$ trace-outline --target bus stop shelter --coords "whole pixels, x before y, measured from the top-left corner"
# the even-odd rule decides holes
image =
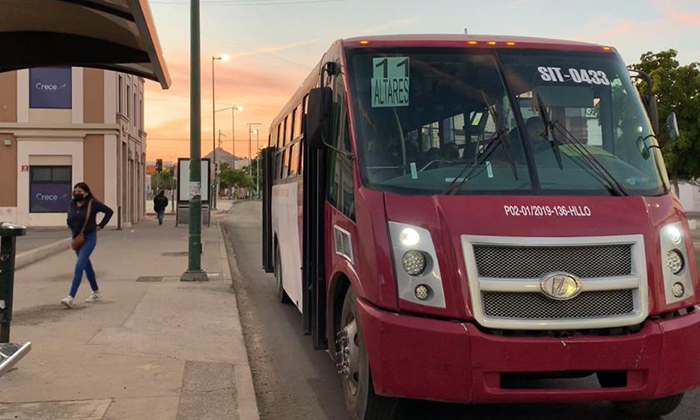
[[[98,68],[133,74],[158,82],[163,89],[167,89],[171,82],[147,0],[1,0],[0,5],[0,71],[8,71],[41,66],[69,66]]]
[[[64,66],[97,68],[132,74],[158,82],[166,90],[171,82],[147,0],[1,0],[0,5],[0,72],[37,67]],[[24,234],[24,227],[10,225],[0,220],[0,234],[2,238],[0,249],[0,376],[32,349],[30,343],[14,344],[10,342],[14,280],[15,238]]]

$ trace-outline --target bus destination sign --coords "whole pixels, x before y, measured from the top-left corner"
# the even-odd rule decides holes
[[[380,57],[378,58],[373,58],[373,75],[371,83],[372,107],[388,107],[409,106],[409,82],[410,78],[409,69],[409,57]]]

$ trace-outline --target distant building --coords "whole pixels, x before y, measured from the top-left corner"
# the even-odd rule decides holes
[[[65,226],[65,214],[72,196],[72,185],[80,181],[88,183],[96,197],[116,211],[109,225],[116,226],[119,220],[126,227],[141,220],[145,212],[145,168],[146,134],[144,130],[144,81],[139,77],[97,69],[69,68],[35,68],[0,74],[0,221],[8,221],[31,226]]]
[[[216,148],[216,161],[222,163],[226,163],[230,166],[235,169],[241,169],[248,166],[250,161],[246,158],[235,157],[229,152],[221,148]],[[202,158],[207,158],[213,160],[213,154],[214,153],[210,152]]]

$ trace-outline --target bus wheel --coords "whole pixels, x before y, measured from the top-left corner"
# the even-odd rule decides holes
[[[393,419],[396,411],[398,400],[394,398],[381,397],[375,394],[370,373],[368,357],[363,341],[362,334],[358,320],[356,301],[356,294],[351,286],[345,296],[341,318],[340,329],[337,335],[337,354],[338,368],[342,378],[342,385],[346,406],[352,420],[388,420]]]
[[[625,412],[631,415],[635,418],[658,418],[669,414],[675,410],[681,403],[685,393],[680,393],[674,395],[650,400],[626,402],[618,402],[614,404]]]
[[[274,268],[274,272],[276,283],[276,290],[279,301],[284,304],[288,304],[292,302],[291,300],[285,291],[283,286],[282,267],[279,248],[276,248],[275,255]]]

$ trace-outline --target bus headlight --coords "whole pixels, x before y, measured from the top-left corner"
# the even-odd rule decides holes
[[[403,254],[402,260],[402,264],[403,268],[409,275],[414,276],[418,276],[424,272],[427,264],[426,260],[426,256],[421,251],[410,250]]]
[[[676,275],[680,273],[684,267],[685,263],[681,252],[676,249],[673,249],[666,254],[666,263],[671,272]]]
[[[412,228],[408,227],[402,230],[400,234],[400,240],[403,245],[408,246],[414,246],[418,244],[420,240],[420,236],[416,230]]]
[[[427,229],[410,224],[388,221],[397,290],[399,299],[427,307],[446,308],[446,305],[439,264],[434,244],[430,233]]]
[[[688,236],[685,232],[682,221],[666,224],[660,229],[659,234],[663,280],[664,284],[665,304],[672,304],[690,298],[694,293],[694,287],[690,271],[686,267],[688,259],[688,247],[686,239]]]
[[[664,230],[666,235],[670,241],[672,243],[675,245],[679,245],[681,242],[683,238],[682,232],[677,226],[673,225],[667,225]]]

